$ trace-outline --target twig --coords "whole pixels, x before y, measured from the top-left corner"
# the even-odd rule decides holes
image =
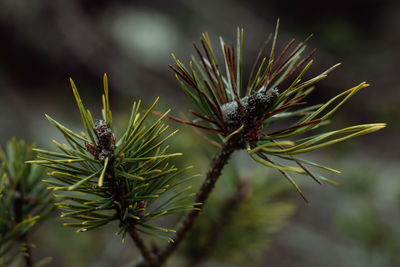
[[[13,207],[14,211],[15,219],[15,223],[17,224],[23,221],[23,213],[24,197],[23,192],[21,186],[22,185],[18,182],[15,189],[16,195],[14,199]],[[22,243],[24,252],[23,255],[26,267],[32,267],[33,265],[31,254],[31,253],[26,235],[24,235],[19,239],[21,243]]]
[[[145,245],[144,242],[137,231],[133,226],[129,231],[129,234],[134,242],[137,248],[140,250],[141,254],[146,262],[146,266],[159,266],[153,257],[150,252]]]
[[[154,266],[159,266],[163,265],[168,258],[175,250],[184,238],[189,231],[193,226],[208,198],[217,181],[221,174],[223,167],[226,165],[235,149],[233,144],[231,142],[227,142],[213,159],[210,166],[209,170],[203,183],[201,187],[196,196],[195,203],[202,203],[197,208],[189,212],[184,219],[182,223],[178,229],[176,234],[174,238],[175,243],[170,243],[162,249],[156,258],[157,263],[158,264]],[[152,266],[147,263],[143,262],[135,266],[137,267]]]
[[[207,234],[206,239],[203,245],[191,254],[190,265],[191,267],[197,266],[203,262],[212,251],[214,248],[219,236],[224,228],[231,224],[232,220],[232,216],[238,209],[240,205],[249,195],[249,189],[250,185],[244,181],[240,181],[237,185],[237,189],[230,197],[226,199],[224,204],[221,206],[219,214],[220,214],[217,224],[212,227],[211,231]]]
[[[30,267],[33,266],[32,256],[31,255],[31,251],[28,240],[26,236],[26,235],[21,238],[21,242],[23,242],[24,243],[23,248],[24,253],[23,254],[24,259],[26,267]]]

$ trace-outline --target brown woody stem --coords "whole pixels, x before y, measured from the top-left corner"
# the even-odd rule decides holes
[[[224,201],[225,202],[221,207],[219,212],[220,216],[216,224],[212,228],[205,238],[203,245],[191,253],[190,257],[190,266],[194,267],[200,265],[209,255],[215,247],[215,245],[218,240],[219,235],[225,227],[229,226],[232,221],[232,215],[238,210],[241,203],[248,197],[249,193],[248,193],[250,185],[244,181],[240,181],[237,185],[236,189],[229,198]]]
[[[20,183],[18,183],[15,189],[16,191],[16,196],[14,200],[13,206],[15,219],[15,223],[18,224],[22,222],[24,218],[23,219],[24,214],[23,216],[24,195]],[[20,237],[20,241],[23,247],[24,252],[23,256],[25,264],[26,267],[30,267],[33,266],[33,263],[30,249],[28,241],[26,234],[24,234],[24,235]]]
[[[157,264],[153,266],[160,266],[163,265],[172,253],[173,253],[189,231],[193,226],[197,219],[209,196],[222,172],[222,170],[229,160],[231,156],[235,149],[235,145],[230,142],[226,142],[219,152],[213,159],[210,166],[205,179],[201,187],[196,196],[195,203],[203,203],[195,209],[189,212],[186,216],[178,229],[176,234],[174,238],[175,243],[170,243],[162,249],[156,258]],[[137,267],[152,266],[147,263],[142,262],[137,265]]]
[[[146,266],[150,266],[152,267],[158,266],[160,265],[156,264],[156,261],[151,254],[151,253],[147,248],[144,242],[137,231],[133,226],[128,232],[134,242],[136,246],[139,250],[145,261]]]
[[[26,236],[25,236],[21,238],[21,243],[22,241],[24,243],[23,247],[24,251],[24,257],[25,265],[26,267],[30,267],[33,266],[32,256],[31,255],[31,251],[28,240]]]

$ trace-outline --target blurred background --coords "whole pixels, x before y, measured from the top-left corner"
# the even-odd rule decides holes
[[[250,179],[259,190],[252,191],[243,211],[249,219],[263,217],[268,222],[264,226],[252,220],[254,225],[241,233],[240,227],[249,226],[249,220],[241,221],[241,225],[231,225],[225,239],[230,244],[244,244],[230,247],[226,241],[211,240],[216,249],[214,253],[208,252],[201,262],[194,262],[192,257],[198,257],[188,243],[181,250],[181,257],[171,261],[171,266],[184,266],[185,262],[209,266],[400,266],[400,140],[400,86],[398,82],[400,53],[400,2],[395,0],[338,1],[322,4],[320,0],[302,1],[274,0],[270,1],[204,0],[139,1],[117,0],[113,1],[63,0],[0,0],[0,136],[1,146],[13,136],[35,142],[43,147],[50,146],[51,138],[61,138],[44,116],[44,112],[73,129],[79,129],[80,120],[67,79],[72,76],[86,105],[93,111],[101,111],[102,73],[107,73],[110,81],[112,110],[122,126],[127,120],[132,101],[141,98],[146,103],[152,102],[157,96],[161,97],[160,110],[173,106],[173,115],[186,111],[190,104],[167,65],[172,63],[171,52],[186,63],[194,51],[191,42],[198,41],[201,33],[207,31],[216,44],[220,35],[227,43],[234,42],[237,25],[245,29],[244,58],[245,69],[249,72],[263,42],[274,29],[278,17],[281,23],[278,40],[278,51],[294,37],[300,42],[310,34],[315,33],[308,46],[317,49],[314,63],[308,75],[318,74],[338,62],[344,64],[319,84],[310,101],[318,104],[363,81],[372,85],[358,93],[337,113],[328,129],[372,122],[387,122],[388,128],[307,157],[342,171],[341,175],[329,176],[341,185],[337,187],[315,185],[309,180],[299,181],[312,204],[306,205],[293,191],[277,185],[285,180],[278,174],[253,165],[239,154],[233,160],[244,166],[237,171],[231,165],[219,185],[230,182],[230,177],[239,176],[234,181],[241,183]],[[35,257],[52,256],[54,261],[47,266],[127,266],[134,257],[130,240],[124,244],[113,233],[112,225],[107,231],[79,234],[72,229],[65,229],[56,218],[44,226],[35,236]],[[183,129],[176,139],[175,147],[186,152],[185,160],[196,166],[198,173],[203,173],[214,150],[205,146],[202,140],[193,144],[194,138],[199,139],[190,130],[179,125],[172,125]],[[199,223],[198,233],[209,231],[206,221],[211,218],[218,218],[216,210],[205,211],[205,224]],[[229,190],[234,190],[235,184],[219,194],[229,200]],[[246,214],[253,208],[260,213]],[[201,241],[192,236],[193,245]],[[224,201],[216,199],[216,205]],[[281,188],[272,192],[272,188]]]

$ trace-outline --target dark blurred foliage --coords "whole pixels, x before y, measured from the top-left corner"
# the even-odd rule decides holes
[[[370,202],[365,207],[361,207],[357,215],[343,215],[338,218],[336,224],[339,231],[353,240],[366,251],[372,262],[377,261],[386,265],[389,263],[398,263],[400,258],[400,235],[381,219],[379,212]]]
[[[312,203],[309,207],[301,203],[290,227],[282,232],[266,254],[264,262],[272,266],[393,266],[398,262],[383,261],[380,265],[367,257],[368,238],[356,238],[343,228],[340,236],[333,226],[336,216],[343,216],[343,210],[352,212],[357,217],[345,217],[357,223],[368,219],[350,219],[364,216],[359,206],[349,204],[371,201],[381,216],[373,234],[388,236],[379,229],[387,229],[386,224],[398,235],[400,228],[394,222],[399,222],[400,185],[396,178],[399,172],[400,147],[399,136],[400,95],[398,78],[400,53],[400,2],[395,0],[337,1],[332,2],[275,0],[271,1],[219,1],[174,0],[170,1],[86,0],[0,0],[0,7],[0,140],[2,144],[13,135],[46,145],[55,132],[42,114],[59,114],[55,119],[66,122],[72,128],[80,122],[78,113],[71,113],[73,100],[67,77],[74,78],[84,99],[91,99],[86,105],[93,110],[100,110],[101,78],[105,71],[110,79],[111,105],[117,117],[126,117],[132,99],[140,97],[150,103],[159,94],[164,105],[173,107],[173,113],[178,114],[189,104],[168,66],[172,61],[169,53],[174,53],[180,58],[187,58],[192,53],[191,40],[197,41],[201,32],[208,31],[214,41],[221,34],[227,42],[233,41],[237,25],[245,28],[245,68],[249,71],[262,43],[273,30],[277,18],[282,19],[278,43],[280,48],[294,36],[299,42],[311,33],[315,34],[308,46],[318,48],[310,75],[316,74],[341,61],[342,66],[319,85],[310,102],[320,102],[365,80],[373,85],[359,92],[335,117],[334,123],[341,126],[374,121],[389,123],[385,130],[326,151],[330,154],[318,155],[328,165],[343,170],[343,174],[337,176],[343,186],[338,188],[310,186],[305,182],[305,191]],[[82,246],[71,246],[70,250],[74,257],[74,264],[85,259],[95,266],[111,266],[112,262],[122,264],[122,259],[130,259],[129,250],[115,240],[107,241],[107,235],[99,232],[97,236],[85,235],[73,236],[75,244],[80,242]],[[58,230],[56,222],[38,243],[55,247],[60,240],[71,235],[68,229]],[[90,244],[95,244],[94,249],[101,249],[102,255],[95,261],[96,254],[90,254],[90,249],[80,250]],[[55,255],[55,263],[66,260],[62,247]],[[380,258],[389,254],[377,249]],[[51,236],[60,232],[60,236],[54,241]],[[375,167],[371,173],[366,167]],[[360,227],[360,233],[369,227]],[[81,251],[85,251],[85,256],[79,256]],[[128,253],[122,258],[122,250]]]
[[[0,42],[0,84],[3,95],[0,102],[2,114],[13,114],[13,116],[2,116],[1,122],[6,131],[1,131],[1,138],[7,137],[19,129],[13,122],[16,118],[25,126],[26,136],[35,133],[36,114],[62,107],[64,98],[70,94],[66,77],[73,77],[89,95],[96,95],[92,88],[100,88],[100,76],[106,71],[109,75],[112,87],[119,91],[120,97],[138,95],[148,99],[160,94],[169,104],[183,97],[172,74],[166,66],[171,62],[170,53],[174,52],[181,57],[186,57],[192,52],[191,41],[196,40],[201,32],[208,31],[213,39],[222,34],[227,41],[234,39],[236,25],[245,28],[245,63],[249,70],[261,44],[273,30],[275,21],[279,16],[282,22],[279,41],[282,46],[292,37],[302,40],[310,33],[316,34],[309,46],[318,48],[316,67],[311,68],[315,74],[339,61],[345,64],[322,84],[314,95],[317,99],[331,96],[364,80],[372,83],[373,87],[360,94],[347,109],[351,120],[374,120],[381,117],[382,111],[388,109],[387,105],[398,103],[399,93],[396,79],[399,38],[399,5],[397,1],[337,1],[324,5],[317,1],[175,1],[64,1],[60,0],[46,1],[3,0],[0,4],[0,30],[2,42]]]

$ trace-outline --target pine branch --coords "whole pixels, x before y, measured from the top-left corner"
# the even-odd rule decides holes
[[[226,45],[221,36],[220,41],[224,62],[219,64],[207,34],[203,34],[201,41],[205,54],[195,45],[199,60],[193,56],[188,69],[174,56],[175,65],[171,67],[175,72],[182,88],[192,100],[200,113],[192,113],[196,118],[196,124],[186,121],[181,122],[208,132],[207,138],[214,144],[220,145],[233,137],[237,149],[246,149],[253,160],[267,167],[278,170],[295,188],[306,201],[295,181],[289,176],[289,172],[306,175],[321,184],[320,180],[330,182],[325,178],[307,169],[300,163],[300,159],[293,159],[292,155],[315,151],[345,141],[351,138],[377,131],[385,127],[384,123],[363,124],[349,127],[330,132],[320,133],[309,138],[302,140],[301,135],[328,123],[328,119],[334,113],[353,95],[361,89],[369,85],[364,82],[339,94],[328,101],[319,105],[299,107],[308,103],[303,100],[314,90],[314,85],[323,79],[340,64],[336,64],[322,73],[308,80],[303,81],[304,75],[313,63],[312,58],[314,51],[304,57],[302,55],[306,48],[305,44],[312,35],[293,48],[294,38],[289,42],[280,53],[276,53],[279,23],[278,19],[272,43],[270,55],[263,57],[264,48],[262,49],[251,72],[247,88],[242,88],[243,44],[243,30],[237,29],[237,47]],[[291,117],[301,117],[296,123],[277,130],[270,134],[265,134],[272,124],[287,120]],[[275,159],[283,156],[291,162],[277,163]],[[278,143],[290,143],[289,147],[281,148]],[[216,66],[225,66],[225,74]],[[221,86],[217,87],[217,81],[224,81]]]
[[[167,153],[168,146],[163,145],[167,140],[174,135],[177,131],[165,135],[169,127],[162,123],[162,119],[167,115],[168,111],[150,125],[146,125],[145,121],[158,101],[158,99],[142,115],[139,111],[141,107],[140,101],[133,103],[130,119],[126,130],[119,140],[115,137],[112,125],[112,113],[109,106],[108,77],[104,75],[103,82],[104,86],[102,119],[94,120],[89,110],[85,108],[76,86],[71,79],[71,84],[86,132],[79,134],[72,131],[47,115],[48,120],[62,132],[69,145],[62,145],[54,141],[60,152],[49,151],[41,149],[37,150],[40,154],[37,159],[26,162],[50,167],[54,171],[49,174],[50,178],[46,182],[51,190],[66,193],[57,195],[57,205],[64,211],[60,216],[72,221],[63,224],[69,227],[79,227],[78,232],[84,232],[98,228],[116,220],[120,221],[118,234],[124,239],[126,234],[130,235],[141,253],[145,262],[146,266],[159,266],[156,254],[147,248],[141,234],[160,238],[164,240],[173,241],[166,233],[176,231],[151,224],[152,220],[162,216],[194,209],[193,205],[188,202],[193,196],[187,192],[189,188],[180,188],[181,184],[196,176],[178,180],[181,174],[191,167],[180,169],[168,161],[171,157],[182,156],[182,153]],[[162,196],[165,201],[155,201]]]

